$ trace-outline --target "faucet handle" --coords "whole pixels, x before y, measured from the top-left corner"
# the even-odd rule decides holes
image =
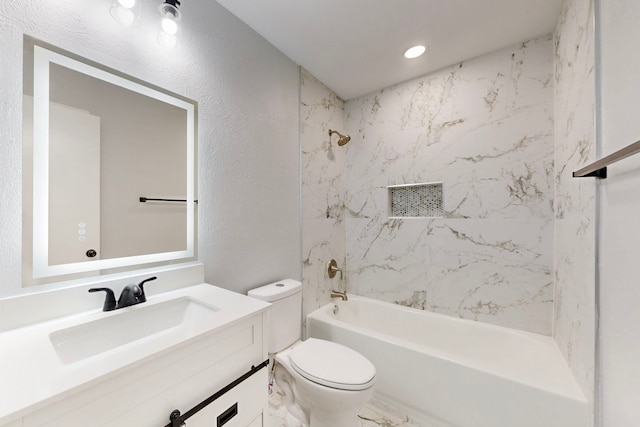
[[[142,281],[137,285],[141,291],[139,295],[138,294],[138,299],[140,303],[146,302],[146,297],[144,289],[144,284],[147,282],[152,281],[157,279],[157,277],[153,276]]]
[[[342,281],[343,275],[342,268],[338,268],[337,263],[335,259],[331,259],[327,265],[327,269],[328,277],[331,278],[335,277],[336,273],[340,271],[340,278]]]
[[[116,302],[114,292],[109,288],[90,288],[87,292],[92,293],[102,291],[106,292],[105,300],[103,307],[103,311],[111,311],[116,309]]]

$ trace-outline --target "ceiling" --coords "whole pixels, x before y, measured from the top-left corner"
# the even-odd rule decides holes
[[[302,66],[345,100],[352,99],[474,57],[516,44],[534,37],[553,32],[563,0],[216,0],[295,62]],[[421,58],[406,60],[403,54],[406,49],[417,44],[427,45],[427,51]]]

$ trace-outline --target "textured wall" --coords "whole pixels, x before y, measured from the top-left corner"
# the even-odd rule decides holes
[[[347,259],[349,288],[358,294],[438,312],[546,334],[551,334],[553,286],[552,270],[553,208],[553,50],[551,36],[546,36],[456,65],[432,74],[347,102],[347,128],[353,139],[347,152]],[[387,214],[387,185],[428,182],[443,180],[445,215],[442,219],[389,220]]]
[[[145,2],[141,25],[136,28],[123,28],[109,16],[110,0],[68,0],[52,2],[47,0],[25,0],[0,3],[0,137],[2,153],[0,157],[0,297],[25,292],[21,287],[21,158],[22,50],[23,32],[27,34],[195,100],[199,102],[199,259],[205,263],[207,281],[243,292],[254,286],[284,277],[300,278],[300,239],[298,111],[298,69],[296,65],[215,2],[208,0],[191,0],[182,5],[183,16],[180,44],[173,49],[162,48],[157,42],[157,2]],[[44,287],[33,287],[28,291],[38,291]]]
[[[301,125],[302,202],[303,229],[302,233],[303,261],[303,316],[330,301],[330,293],[332,289],[340,290],[342,286],[339,274],[330,280],[327,274],[327,263],[332,259],[336,260],[340,268],[345,264],[346,236],[345,206],[344,199],[346,190],[345,167],[346,154],[349,145],[341,147],[337,146],[338,135],[329,138],[328,132],[330,128],[345,134],[344,102],[306,70],[301,69]]]
[[[638,306],[640,299],[638,249],[640,238],[640,156],[636,155],[608,167],[608,179],[599,183],[600,190],[598,204],[600,208],[598,229],[599,245],[599,319],[600,413],[599,426],[634,427],[640,425],[640,314]],[[640,2],[635,0],[598,1],[596,21],[600,30],[596,57],[599,77],[599,134],[600,156],[608,155],[640,139],[640,121],[637,114],[640,109],[640,79],[637,71],[640,67],[640,26]]]
[[[593,2],[567,0],[564,5],[555,36],[555,96],[554,100],[555,122],[555,229],[554,249],[555,269],[554,322],[554,337],[587,398],[593,403],[595,352],[595,180],[591,178],[573,179],[572,172],[596,159],[595,123],[595,43]]]

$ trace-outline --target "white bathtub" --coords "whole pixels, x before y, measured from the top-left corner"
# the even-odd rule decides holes
[[[464,427],[587,427],[589,422],[588,405],[553,339],[549,337],[418,310],[349,294],[349,300],[325,305],[307,316],[307,334],[311,337],[326,339],[346,345],[360,352],[375,364],[377,371],[376,391],[384,399],[391,400],[416,412],[430,425]],[[339,310],[334,315],[336,303]]]

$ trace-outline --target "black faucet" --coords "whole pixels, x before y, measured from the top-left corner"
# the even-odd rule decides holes
[[[146,302],[146,297],[144,289],[144,284],[147,282],[158,279],[154,276],[141,281],[138,285],[127,285],[122,291],[117,303],[116,302],[114,292],[109,288],[92,288],[87,291],[91,293],[101,291],[107,292],[106,293],[105,301],[103,307],[103,311],[110,311],[141,303]]]

